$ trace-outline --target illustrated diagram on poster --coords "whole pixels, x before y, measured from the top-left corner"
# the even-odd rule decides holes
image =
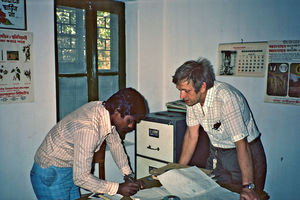
[[[217,75],[222,76],[254,76],[263,77],[265,72],[266,62],[267,42],[251,42],[247,43],[225,43],[219,44],[218,53],[218,66]]]
[[[32,33],[23,31],[18,31],[0,30],[0,103],[14,103],[33,102],[34,98],[33,89],[33,72],[32,43],[33,37]]]
[[[266,87],[265,102],[291,104],[300,105],[300,40],[286,40],[282,41],[268,41],[268,62],[266,83]]]

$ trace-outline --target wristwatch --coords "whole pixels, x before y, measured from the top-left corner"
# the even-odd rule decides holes
[[[243,188],[247,188],[251,190],[254,190],[255,186],[253,183],[248,183],[250,184],[243,185]]]

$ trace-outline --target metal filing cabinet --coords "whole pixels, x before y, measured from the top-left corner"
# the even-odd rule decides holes
[[[163,166],[170,162],[178,162],[180,156],[183,139],[186,127],[185,113],[181,113],[173,112],[161,111],[163,112],[149,113],[146,118],[137,124],[136,135],[136,168],[135,166],[137,179],[138,178],[144,177],[149,175],[149,171],[154,168],[158,168]]]

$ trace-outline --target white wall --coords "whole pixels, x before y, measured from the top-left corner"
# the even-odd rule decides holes
[[[299,21],[300,15],[300,1],[294,0],[172,0],[138,0],[127,2],[127,10],[131,10],[131,15],[127,15],[128,29],[131,33],[127,42],[127,48],[135,48],[134,52],[127,52],[127,62],[137,64],[129,67],[134,67],[138,74],[138,89],[143,92],[150,104],[151,111],[166,110],[165,102],[179,99],[179,94],[172,82],[172,76],[177,68],[187,60],[205,56],[216,66],[218,44],[228,42],[240,42],[242,38],[244,42],[276,40],[299,40],[300,25]],[[300,193],[298,189],[300,173],[297,167],[300,163],[298,142],[300,138],[299,129],[300,110],[299,106],[264,103],[264,92],[265,82],[264,78],[226,77],[217,77],[217,79],[230,83],[242,91],[249,103],[262,135],[262,140],[266,151],[268,166],[266,185],[265,189],[273,199],[298,199]],[[132,34],[136,34],[135,38]]]
[[[293,0],[161,0],[140,0],[136,1],[126,1],[126,11],[127,85],[139,89],[148,100],[151,111],[165,110],[165,102],[180,98],[178,93],[171,81],[171,77],[178,66],[188,59],[194,59],[201,55],[207,57],[216,65],[217,45],[222,42],[239,42],[242,37],[244,41],[257,41],[291,39],[299,39],[300,25],[299,21],[300,15],[300,1]],[[1,161],[0,170],[0,199],[29,200],[35,199],[30,183],[29,174],[33,161],[33,156],[45,135],[56,122],[55,87],[54,29],[53,0],[27,0],[27,17],[28,31],[33,32],[34,74],[35,99],[34,103],[0,105],[0,157]],[[266,189],[272,199],[297,199],[300,193],[298,189],[300,176],[297,167],[300,162],[298,142],[300,138],[299,133],[299,115],[300,107],[288,105],[279,105],[264,103],[263,98],[264,78],[249,78],[223,77],[223,80],[233,84],[242,91],[248,100],[260,129],[263,135],[262,140],[264,144],[268,161],[268,171]],[[107,176],[115,180],[114,169],[107,168]],[[133,148],[129,145],[129,152],[131,159],[133,156]]]
[[[53,0],[26,0],[27,12],[27,31],[33,32],[33,60],[34,70],[33,74],[34,80],[34,93],[35,99],[33,103],[5,104],[0,104],[0,158],[1,162],[0,167],[0,199],[15,200],[33,200],[35,197],[31,185],[29,175],[33,162],[33,155],[47,132],[53,126],[56,121],[55,88],[55,71],[54,48],[54,31]]]

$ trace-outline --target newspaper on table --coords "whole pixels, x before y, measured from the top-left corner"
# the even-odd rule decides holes
[[[133,196],[133,199],[148,200],[153,200],[162,199],[167,196],[172,195],[176,196],[180,198],[180,200],[194,200],[198,199],[205,200],[229,200],[240,199],[239,194],[230,191],[220,186],[200,169],[195,166],[191,167],[179,169],[173,169],[166,172],[158,176],[159,181],[162,185],[161,187],[157,187],[141,190]]]

